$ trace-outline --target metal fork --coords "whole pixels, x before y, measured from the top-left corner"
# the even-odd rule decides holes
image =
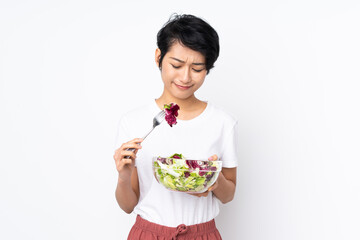
[[[163,110],[159,112],[153,119],[153,125],[152,129],[141,139],[145,140],[145,139],[155,128],[156,127],[161,124],[161,123],[165,118],[165,110]],[[135,149],[133,148],[128,148],[124,150],[128,151],[135,151]],[[130,156],[126,156],[125,158],[130,158]]]

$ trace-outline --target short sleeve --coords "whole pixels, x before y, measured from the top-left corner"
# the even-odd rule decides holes
[[[237,150],[238,144],[238,126],[237,121],[236,121],[232,128],[232,129],[229,134],[225,137],[224,146],[223,150],[224,149],[221,159],[223,162],[223,167],[226,168],[233,168],[238,166],[238,155]]]
[[[126,129],[128,129],[127,126],[126,122],[124,118],[122,118],[118,123],[117,131],[115,141],[114,147],[114,151],[116,151],[123,143],[127,142],[133,138],[130,138],[128,133],[127,133]],[[135,166],[137,166],[136,162],[135,160]]]
[[[125,122],[124,118],[120,119],[117,126],[117,130],[115,140],[114,147],[114,151],[119,148],[122,144],[128,141],[129,141],[130,138],[129,138],[127,133],[125,129],[126,129]]]

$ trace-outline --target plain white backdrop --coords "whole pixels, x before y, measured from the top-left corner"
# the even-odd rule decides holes
[[[162,82],[154,61],[156,34],[172,13],[189,13],[205,18],[220,34],[221,52],[215,67],[198,93],[198,97],[224,108],[239,120],[239,165],[236,197],[230,204],[222,205],[220,214],[216,219],[218,227],[225,240],[237,239],[242,240],[351,240],[360,239],[359,121],[360,9],[359,1],[322,1],[318,0],[292,1],[157,1],[91,1],[79,0],[47,1],[0,1],[0,239],[8,240],[113,239],[125,239],[136,216],[124,214],[117,205],[114,195],[117,177],[112,155],[117,121],[122,113],[149,100],[159,97],[162,91]]]

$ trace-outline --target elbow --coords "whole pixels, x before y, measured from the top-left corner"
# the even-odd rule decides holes
[[[128,214],[132,213],[136,205],[135,203],[133,204],[132,205],[129,201],[125,201],[116,195],[116,199],[119,206],[124,212]]]
[[[228,195],[227,195],[220,199],[221,203],[224,204],[231,202],[234,198],[235,194],[235,190],[233,191]]]
[[[128,214],[131,214],[133,212],[130,210],[125,210],[123,209],[124,212]]]
[[[130,214],[133,212],[133,209],[128,209],[122,208],[122,209],[125,213]]]
[[[225,199],[221,199],[221,203],[224,204],[231,202],[234,198],[234,195],[232,195],[232,196]]]

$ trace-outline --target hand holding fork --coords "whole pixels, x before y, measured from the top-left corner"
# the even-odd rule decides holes
[[[131,173],[134,166],[134,161],[131,159],[135,159],[137,151],[137,150],[141,148],[140,144],[155,128],[156,127],[161,124],[161,123],[165,118],[165,111],[163,110],[157,114],[153,119],[153,126],[151,129],[142,139],[138,138],[132,140],[128,142],[123,144],[120,148],[115,151],[114,158],[118,172],[119,172],[119,177],[125,181],[129,181],[127,180],[130,179]]]
[[[145,139],[155,128],[156,127],[161,124],[161,123],[165,118],[165,111],[163,110],[159,112],[153,119],[153,126],[149,132],[142,138],[142,141],[145,140]],[[127,148],[126,151],[130,151],[134,152],[135,150],[135,148]],[[130,158],[130,156],[125,156],[126,159]]]

